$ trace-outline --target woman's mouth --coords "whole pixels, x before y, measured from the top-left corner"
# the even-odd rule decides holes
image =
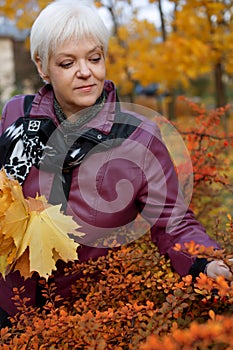
[[[93,84],[91,85],[87,85],[81,86],[77,88],[76,89],[82,92],[91,92],[92,88],[93,90],[94,85]]]

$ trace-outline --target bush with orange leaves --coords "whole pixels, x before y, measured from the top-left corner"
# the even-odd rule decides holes
[[[140,347],[140,350],[159,350],[163,349],[170,350],[178,350],[182,349],[189,350],[208,350],[210,349],[214,350],[233,349],[233,339],[232,335],[233,327],[233,317],[215,316],[214,312],[211,309],[210,314],[210,319],[204,324],[198,324],[197,322],[193,322],[188,329],[182,330],[178,329],[174,327],[170,334],[160,338],[154,335],[150,336],[146,343]]]
[[[20,312],[12,319],[12,328],[0,330],[0,350],[25,349],[36,350],[40,349],[53,350],[58,349],[95,350],[160,350],[197,349],[201,350],[210,349],[216,350],[233,349],[233,287],[220,276],[216,281],[201,273],[195,282],[190,276],[182,278],[172,270],[169,260],[159,254],[148,233],[139,240],[110,253],[105,257],[101,257],[96,261],[90,261],[77,265],[71,265],[66,271],[67,275],[82,270],[82,276],[73,287],[71,300],[63,302],[62,306],[55,308],[55,302],[60,298],[54,294],[55,287],[43,280],[46,303],[42,309],[26,307],[27,299],[22,297],[23,290],[15,290],[14,300]],[[216,114],[208,122],[203,113],[200,117],[203,128],[198,124],[196,131],[192,131],[187,137],[194,162],[195,185],[197,190],[194,197],[194,205],[197,201],[198,193],[204,193],[203,189],[208,185],[208,194],[211,198],[213,207],[215,205],[213,199],[217,188],[212,185],[220,184],[229,190],[230,183],[229,178],[222,175],[228,165],[216,158],[224,144],[222,139],[209,139],[205,131],[207,126],[208,131],[213,130]],[[222,246],[223,250],[217,251],[190,243],[185,245],[185,249],[191,254],[212,259],[223,259],[232,271],[233,220],[229,214],[223,228],[216,225],[214,234]],[[205,212],[206,202],[201,202],[203,207],[198,206],[198,212]],[[212,148],[205,160],[202,156],[208,147]],[[206,176],[200,177],[200,169],[206,172]],[[217,172],[220,162],[222,167]],[[182,249],[179,245],[174,249]],[[215,145],[216,140],[221,144]],[[196,112],[201,114],[200,108]]]
[[[41,309],[29,308],[25,306],[26,299],[21,298],[22,290],[16,290],[14,299],[20,313],[12,319],[12,329],[2,329],[0,335],[0,349],[51,349],[114,349],[151,350],[162,349],[166,344],[166,350],[187,349],[228,349],[233,343],[233,319],[231,315],[233,308],[233,287],[220,277],[215,281],[202,274],[194,283],[190,275],[182,279],[171,269],[169,261],[161,256],[150,241],[150,236],[146,235],[139,240],[104,257],[100,257],[97,261],[90,261],[77,266],[70,266],[66,273],[74,273],[76,269],[83,271],[83,277],[79,279],[74,287],[72,300],[65,302],[58,309],[54,305],[54,285],[49,285],[44,279],[44,295],[47,301],[45,306]],[[223,258],[224,251],[216,252],[209,250],[205,251],[203,247],[190,244],[185,247],[189,251],[202,256]],[[225,261],[231,266],[226,256]],[[222,347],[216,348],[217,344]]]
[[[191,115],[187,123],[180,124],[178,119],[176,125],[184,140],[189,152],[192,161],[193,171],[193,190],[191,207],[195,212],[196,216],[210,232],[213,230],[213,222],[209,217],[215,217],[218,225],[218,220],[225,222],[225,218],[228,213],[232,211],[233,175],[232,169],[233,167],[233,138],[230,120],[232,120],[232,106],[228,106],[210,110],[202,104],[200,105],[190,101],[184,97],[179,98],[190,107],[190,113]],[[181,163],[181,171],[185,173],[184,165]],[[225,126],[228,120],[228,131]],[[231,113],[231,119],[227,118]]]

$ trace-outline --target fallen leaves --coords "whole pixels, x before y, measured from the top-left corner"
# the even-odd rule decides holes
[[[48,278],[56,268],[56,264],[57,260],[61,259],[66,262],[73,261],[78,259],[77,250],[79,244],[69,237],[69,233],[81,237],[83,234],[77,231],[80,227],[71,217],[63,214],[60,205],[53,206],[48,203],[44,197],[29,198],[25,200],[20,184],[15,180],[8,177],[3,169],[0,173],[0,272],[4,278],[10,271],[19,270],[22,276],[26,278],[31,276],[33,272],[37,272],[42,277]]]

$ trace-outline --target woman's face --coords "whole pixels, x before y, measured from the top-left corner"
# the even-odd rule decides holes
[[[47,74],[44,74],[42,68],[41,61],[38,59],[37,66],[38,70],[43,79],[50,83],[53,87],[56,98],[68,118],[72,115],[85,108],[92,106],[96,101],[102,92],[106,75],[105,59],[104,58],[103,48],[92,39],[83,39],[78,41],[72,40],[66,42],[60,46],[58,48],[54,54],[52,54],[49,60]]]

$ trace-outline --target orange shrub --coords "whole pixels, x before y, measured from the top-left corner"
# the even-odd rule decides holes
[[[22,290],[16,290],[14,299],[19,312],[12,320],[12,328],[0,330],[0,350],[28,349],[33,350],[78,349],[97,350],[154,350],[166,348],[166,350],[192,349],[233,349],[233,287],[221,277],[215,281],[202,274],[193,282],[191,276],[182,278],[172,270],[169,260],[160,254],[152,242],[148,233],[137,241],[110,253],[105,257],[101,257],[97,260],[68,267],[66,274],[74,273],[77,269],[83,271],[83,277],[78,280],[72,291],[72,298],[59,307],[55,306],[54,286],[44,283],[44,295],[47,304],[41,309],[25,307],[26,299],[21,298]],[[226,148],[232,147],[231,142],[224,144],[224,135],[214,136],[222,110],[209,115],[196,107],[197,119],[196,128],[184,133],[194,164],[195,186],[193,208],[197,209],[198,196],[207,190],[207,196],[211,198],[212,206],[219,205],[215,204],[216,184],[231,191],[228,174],[223,176],[229,164],[222,161],[221,155]],[[223,259],[232,271],[232,262],[228,259],[232,258],[233,226],[232,216],[228,215],[226,227],[220,228],[216,223],[214,235],[222,245],[223,251],[214,251],[191,243],[186,245],[187,252],[203,257]],[[207,202],[201,201],[197,212],[203,212]],[[214,226],[213,220],[208,215],[207,220]],[[181,249],[178,245],[174,249]]]
[[[165,257],[161,257],[155,247],[150,241],[150,237],[147,235],[130,245],[97,260],[71,267],[67,273],[71,273],[77,269],[82,269],[84,275],[73,288],[73,299],[56,309],[54,305],[53,286],[45,286],[44,294],[48,302],[42,310],[25,307],[25,300],[20,297],[21,291],[15,290],[15,301],[18,305],[19,313],[12,321],[13,325],[11,329],[6,328],[1,330],[0,343],[0,349],[51,349],[141,349],[158,349],[157,344],[164,344],[174,343],[173,338],[178,342],[184,331],[183,344],[188,346],[191,336],[198,345],[203,338],[206,343],[213,341],[214,329],[206,323],[210,318],[216,323],[216,327],[220,327],[218,315],[222,314],[222,320],[231,326],[233,322],[229,316],[233,306],[233,288],[222,279],[215,281],[202,274],[194,284],[189,276],[181,278],[171,269],[169,261]],[[201,256],[215,256],[216,252],[198,247]],[[202,325],[202,338],[197,338],[197,323]],[[233,339],[232,331],[226,339],[228,345]],[[223,257],[224,251],[219,251],[218,258]]]

